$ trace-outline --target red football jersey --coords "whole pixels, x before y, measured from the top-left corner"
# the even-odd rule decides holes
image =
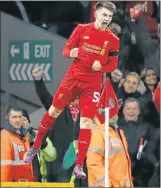
[[[117,67],[118,56],[119,48],[119,38],[116,36],[108,29],[105,31],[101,31],[97,29],[94,27],[94,23],[89,23],[91,24],[79,24],[75,29],[66,44],[63,50],[63,55],[66,57],[70,57],[70,50],[74,48],[78,48],[78,57],[74,59],[74,61],[69,68],[67,74],[79,80],[83,80],[89,82],[98,83],[102,82],[102,74],[105,72],[110,72],[114,71]],[[92,66],[95,60],[101,61],[100,62],[102,67],[100,71],[98,72],[92,70]]]

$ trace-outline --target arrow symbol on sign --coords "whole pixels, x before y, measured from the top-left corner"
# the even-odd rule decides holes
[[[43,70],[45,66],[44,62],[43,64],[36,63],[33,68],[33,69],[38,67],[42,70]]]
[[[50,81],[51,79],[48,73],[48,72],[50,68],[51,64],[46,64],[46,65],[43,71],[44,76],[46,80]]]
[[[26,73],[29,79],[29,80],[33,80],[32,74],[31,71],[34,65],[34,64],[31,63],[31,65],[30,63],[27,69]]]
[[[21,76],[20,75],[20,69],[22,65],[23,64],[18,64],[17,68],[16,66],[15,75],[17,76],[17,80],[22,80]]]
[[[12,64],[10,68],[9,73],[11,77],[12,80],[16,80],[16,78],[14,74],[14,69],[15,71],[16,64]]]
[[[41,70],[44,70],[45,64],[40,64],[39,66]]]
[[[14,57],[16,56],[14,55],[20,53],[20,50],[17,48],[15,48],[15,44],[14,46],[13,44],[10,50],[11,56]]]
[[[27,64],[23,64],[21,71],[21,75],[23,79],[23,80],[27,80],[27,77],[25,73],[26,69],[28,64],[26,63]]]

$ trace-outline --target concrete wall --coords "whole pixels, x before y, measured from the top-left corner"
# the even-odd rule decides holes
[[[46,83],[47,87],[52,94],[55,92],[61,81],[69,66],[71,62],[71,59],[66,59],[62,56],[61,52],[63,47],[67,40],[55,34],[48,33],[48,32],[40,28],[30,24],[27,24],[20,20],[14,17],[1,12],[0,16],[1,26],[1,90],[5,91],[1,100],[1,108],[5,109],[8,105],[14,101],[16,103],[23,108],[26,108],[30,113],[38,109],[41,104],[35,92],[34,86],[32,81],[28,82],[11,82],[8,75],[9,73],[8,68],[9,70],[9,53],[8,55],[10,41],[17,40],[34,40],[32,41],[39,40],[48,40],[52,42],[53,48],[53,67],[52,65],[53,73],[53,81]],[[4,112],[1,117],[3,121]],[[10,96],[11,94],[17,97]],[[3,103],[3,108],[2,106]]]

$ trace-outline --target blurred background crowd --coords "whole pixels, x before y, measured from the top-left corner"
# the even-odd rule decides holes
[[[120,107],[118,125],[124,131],[128,144],[128,150],[132,164],[132,174],[135,187],[160,187],[160,116],[153,101],[153,93],[160,82],[160,1],[114,1],[115,5],[117,6],[117,10],[109,27],[120,39],[120,47],[118,67],[113,73],[105,75],[111,78],[111,83],[116,93]],[[25,22],[33,24],[51,33],[56,33],[63,37],[68,38],[78,23],[87,23],[94,20],[94,6],[97,2],[79,1],[16,1],[8,2],[0,1],[0,10],[21,19]],[[62,163],[65,153],[77,139],[79,130],[79,98],[75,101],[67,106],[56,122],[56,124],[49,133],[48,136],[57,152],[57,157],[51,161],[46,159],[46,166],[47,172],[45,175],[48,182],[69,182],[73,167],[72,161],[69,169],[64,169]],[[42,73],[40,69],[35,75],[33,72],[35,90],[42,104],[47,111],[52,101],[52,94],[49,93],[42,78]],[[42,171],[38,168],[33,168],[37,177],[37,181],[42,181]],[[76,186],[88,186],[87,178],[86,180],[77,180]],[[41,167],[39,159],[32,165]],[[28,123],[31,122],[27,114]],[[143,144],[143,149],[139,150]],[[29,131],[32,133],[33,129]],[[27,116],[23,114],[25,118]]]

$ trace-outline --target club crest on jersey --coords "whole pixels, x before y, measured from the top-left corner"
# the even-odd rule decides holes
[[[102,47],[106,48],[109,42],[110,41],[104,41],[104,46]]]

